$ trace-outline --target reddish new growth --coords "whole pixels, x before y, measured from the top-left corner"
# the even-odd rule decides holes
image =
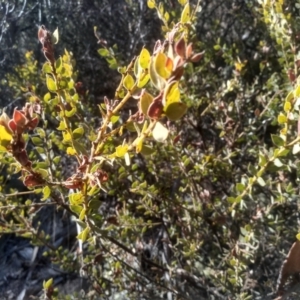
[[[32,164],[28,157],[26,149],[25,150],[26,144],[23,135],[24,132],[35,129],[38,124],[39,120],[37,116],[33,115],[37,113],[41,113],[41,108],[39,104],[26,103],[22,110],[15,109],[13,114],[13,118],[11,120],[4,112],[0,119],[0,124],[6,128],[7,132],[11,133],[12,137],[10,144],[7,149],[20,164],[23,168],[23,172],[24,171],[31,173],[24,178],[24,184],[29,187],[42,184],[43,182],[42,177],[31,169]]]
[[[81,189],[85,180],[88,179],[91,186],[95,186],[96,185],[100,188],[101,188],[101,184],[108,181],[108,176],[106,172],[98,168],[95,172],[91,173],[86,173],[89,163],[90,163],[87,156],[82,156],[82,161],[80,165],[77,169],[77,172],[66,180],[63,184],[66,188],[71,189]]]
[[[41,43],[43,47],[43,49],[42,49],[47,60],[48,60],[53,66],[55,62],[54,53],[54,49],[52,39],[52,34],[46,29],[44,25],[42,25],[39,29],[38,34],[38,38]]]

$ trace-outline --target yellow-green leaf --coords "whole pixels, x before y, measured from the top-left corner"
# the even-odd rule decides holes
[[[189,2],[187,2],[182,12],[181,17],[181,23],[186,23],[190,21],[190,7]]]
[[[84,133],[84,128],[82,127],[78,127],[80,128],[76,128],[73,132],[73,137],[74,139],[78,139],[82,137]]]
[[[47,102],[51,99],[51,95],[49,92],[45,94],[44,97],[44,101]]]
[[[0,145],[3,150],[5,150],[9,145],[12,139],[12,134],[9,132],[8,131],[3,125],[0,125]]]
[[[168,23],[170,16],[168,12],[165,12],[164,17],[165,21],[167,21]]]
[[[86,241],[88,237],[90,232],[90,228],[88,227],[87,227],[76,237],[81,240],[83,241],[81,242],[85,242]]]
[[[128,90],[131,90],[134,85],[135,82],[133,78],[130,74],[127,74],[124,79],[123,82],[124,87]]]
[[[298,85],[294,91],[295,98],[296,97],[300,97],[300,85]]]
[[[33,137],[31,138],[34,145],[38,146],[42,146],[43,144],[42,138],[41,140],[39,137]]]
[[[155,60],[152,56],[149,67],[149,73],[151,81],[156,88],[160,90],[161,90],[165,87],[166,81],[166,80],[159,75],[156,71],[155,66]]]
[[[287,123],[287,117],[282,113],[280,113],[278,117],[278,122],[279,124],[283,124]]]
[[[148,7],[151,9],[155,8],[155,4],[156,5],[154,0],[148,0],[147,3]]]
[[[63,66],[63,62],[61,57],[60,57],[56,60],[55,64],[56,74],[60,74],[62,72]]]
[[[178,1],[182,6],[185,5],[188,0],[178,0]]]
[[[148,93],[145,91],[144,90],[140,98],[140,108],[144,115],[147,115],[147,112],[150,105],[153,101],[153,96]]]
[[[142,155],[146,156],[150,155],[154,153],[154,149],[153,148],[148,146],[143,143],[140,152]]]
[[[75,149],[71,147],[68,147],[66,152],[67,152],[68,155],[75,155],[77,153]]]
[[[49,186],[45,186],[43,189],[43,198],[40,200],[44,201],[42,200],[46,200],[50,197],[51,191],[51,190]]]
[[[147,73],[143,72],[139,75],[138,80],[138,85],[137,83],[138,88],[143,88],[148,82],[150,78],[150,75]]]
[[[139,66],[140,64],[141,68],[146,69],[149,67],[150,59],[151,58],[150,55],[149,51],[145,48],[143,48],[140,54],[139,59]]]
[[[67,132],[63,132],[63,142],[67,142],[71,141],[71,135]]]
[[[117,147],[116,150],[116,156],[118,157],[122,157],[127,153],[128,149],[128,145],[124,145],[124,146],[121,145]]]
[[[75,114],[77,111],[76,107],[73,107],[70,111],[66,110],[65,113],[66,117],[72,117],[74,114],[75,116]]]
[[[66,128],[66,126],[64,121],[60,121],[59,128],[58,126],[57,130],[65,130]]]
[[[86,209],[83,208],[79,216],[79,220],[83,221],[82,220],[85,218],[86,213]]]
[[[70,206],[71,205],[77,206],[83,203],[83,196],[81,192],[77,193],[73,193],[69,195]]]
[[[49,62],[45,62],[42,68],[43,73],[47,74],[48,73],[52,73],[52,68]]]
[[[136,144],[136,153],[140,153],[141,150],[143,145],[143,140],[144,142],[143,138],[138,138]]]
[[[166,79],[170,76],[170,72],[169,71],[166,67],[166,64],[168,59],[166,55],[164,53],[160,52],[156,55],[154,62],[155,66],[155,70],[159,76],[160,76],[165,79]]]
[[[52,76],[47,75],[46,80],[47,87],[50,92],[54,92],[58,89],[57,88],[56,84],[53,78],[52,77]]]
[[[292,107],[290,102],[286,101],[284,105],[284,110],[285,112],[289,112],[290,111]]]
[[[172,81],[172,82],[168,84],[164,91],[163,100],[163,104],[164,106],[169,104],[173,102],[179,102],[180,98],[180,92],[178,86],[179,85],[178,81]]]
[[[50,288],[52,286],[53,282],[53,278],[51,278],[47,281],[44,281],[43,284],[43,288],[46,290]]]
[[[173,102],[166,106],[165,112],[166,116],[172,121],[174,121],[178,120],[183,117],[187,110],[187,107],[185,103],[179,102]]]

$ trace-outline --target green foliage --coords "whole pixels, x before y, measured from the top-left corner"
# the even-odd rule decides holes
[[[27,101],[22,109],[16,107],[11,115],[3,111],[0,120],[0,145],[1,165],[9,175],[18,174],[28,190],[16,193],[2,180],[5,190],[1,191],[1,212],[4,216],[3,232],[16,234],[30,239],[36,245],[45,245],[50,249],[43,254],[62,264],[63,270],[71,272],[82,271],[92,284],[86,298],[110,296],[117,292],[130,299],[138,299],[143,288],[142,299],[163,299],[167,293],[176,299],[220,297],[242,299],[251,299],[260,292],[262,298],[269,292],[268,287],[246,285],[257,278],[248,270],[260,260],[266,243],[281,248],[281,233],[294,237],[297,231],[295,212],[285,215],[285,207],[290,209],[298,193],[299,165],[297,156],[300,151],[299,116],[300,83],[298,77],[299,62],[292,18],[285,10],[282,1],[262,1],[260,7],[255,10],[257,22],[263,22],[269,29],[275,52],[271,57],[261,57],[256,64],[259,73],[249,81],[249,73],[253,62],[242,57],[237,44],[229,45],[217,36],[211,48],[196,39],[196,27],[200,5],[181,0],[175,9],[169,9],[165,1],[148,0],[147,6],[156,11],[161,22],[165,41],[157,41],[153,50],[144,46],[128,65],[123,65],[116,46],[110,47],[94,32],[100,46],[98,54],[107,61],[110,68],[118,71],[121,77],[112,99],[105,97],[95,110],[89,94],[78,81],[73,54],[66,50],[57,57],[53,49],[59,38],[58,29],[52,34],[42,25],[37,33],[46,60],[39,77],[32,52],[25,55],[27,68],[16,67],[17,77],[8,75],[14,94],[27,93]],[[74,218],[77,226],[78,256],[74,265],[72,252],[50,246],[49,237],[33,226],[36,206],[43,207],[50,203]],[[43,283],[44,295],[51,299],[59,299],[59,291],[54,290],[55,280],[47,278]],[[232,70],[225,78],[214,67],[222,57],[223,68]],[[39,199],[38,204],[21,198],[31,192]],[[265,49],[270,41],[261,40],[258,47]],[[287,226],[283,223],[290,217],[292,221]],[[279,65],[282,72],[273,72]],[[267,134],[268,126],[274,130]],[[133,102],[134,108],[126,108]]]

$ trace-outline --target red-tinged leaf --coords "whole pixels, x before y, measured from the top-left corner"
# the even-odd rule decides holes
[[[159,101],[154,101],[156,102],[152,102],[149,107],[147,113],[148,116],[153,119],[158,119],[160,118],[163,111],[163,106],[161,102]]]
[[[82,181],[80,180],[78,180],[70,178],[70,181],[69,179],[63,183],[64,186],[69,189],[75,189],[79,188],[78,189],[82,187]]]
[[[35,129],[37,127],[39,120],[36,116],[35,118],[34,118],[30,121],[29,122],[27,125],[28,129],[31,130]]]
[[[31,187],[40,186],[44,184],[44,180],[37,175],[30,174],[28,175],[24,178],[23,183],[26,187]]]
[[[179,81],[181,78],[184,72],[184,70],[183,66],[179,67],[178,67],[173,71],[172,76],[169,80],[170,81]]]
[[[17,130],[17,126],[13,119],[9,121],[8,124],[9,129],[13,132],[16,132]]]
[[[173,140],[173,145],[177,144],[180,139],[181,135],[179,133]]]
[[[290,276],[300,272],[300,242],[298,239],[292,246],[286,258],[281,267],[277,282],[277,292],[283,291],[282,290],[285,283],[289,277]]]
[[[186,52],[186,43],[183,36],[177,41],[177,43],[175,45],[175,50],[178,55],[183,58],[185,58]]]
[[[94,176],[102,183],[109,181],[108,180],[108,175],[105,171],[101,170],[97,170],[93,175]]]
[[[291,83],[294,83],[295,79],[296,81],[296,77],[294,71],[295,70],[289,69],[287,73],[288,76]]]
[[[13,154],[16,160],[23,166],[27,167],[32,164],[31,163],[28,158],[27,152],[24,149],[20,151],[17,151],[14,153]]]
[[[193,50],[193,46],[191,42],[186,48],[186,54],[185,54],[187,59],[189,59],[192,54]]]
[[[176,56],[176,57],[173,63],[174,63],[174,67],[173,67],[175,71],[177,68],[178,68],[183,66],[184,62],[184,61],[180,56]]]
[[[166,69],[167,69],[169,73],[171,73],[173,69],[173,60],[172,59],[168,57],[166,63]]]
[[[202,51],[202,52],[195,54],[190,58],[190,61],[195,63],[198,62],[203,58],[205,51]]]
[[[45,39],[47,35],[47,31],[43,25],[41,26],[40,27],[38,31],[38,37],[39,41],[43,44]]]
[[[22,112],[16,109],[15,108],[13,115],[13,119],[17,126],[20,127],[24,127],[26,123],[26,118]]]

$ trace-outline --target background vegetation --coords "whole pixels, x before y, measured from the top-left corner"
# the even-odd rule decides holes
[[[32,123],[14,131],[20,150],[26,149],[25,164],[1,133],[0,266],[0,294],[7,299],[88,299],[273,299],[277,297],[297,299],[297,284],[285,282],[288,276],[298,274],[298,242],[294,245],[281,270],[282,265],[299,231],[299,93],[299,1],[214,1],[188,2],[195,18],[183,17],[186,1],[132,1],[128,0],[30,1],[1,1],[0,58],[0,100],[2,111],[18,125],[14,112],[31,103],[34,112],[31,121],[36,115],[40,118],[37,129]],[[199,62],[186,62],[180,82],[180,101],[189,108],[186,113],[175,121],[148,112],[149,124],[158,118],[170,134],[162,144],[146,136],[143,151],[138,151],[135,143],[136,135],[143,130],[137,118],[132,124],[126,120],[138,111],[140,96],[130,97],[120,112],[110,116],[103,148],[98,154],[107,160],[101,164],[101,172],[81,186],[77,175],[87,167],[83,149],[90,151],[96,135],[108,119],[108,105],[118,105],[107,99],[121,101],[133,87],[126,74],[131,74],[134,79],[139,76],[131,71],[130,61],[146,46],[152,57],[155,43],[159,38],[163,43],[174,24],[185,24],[176,32],[174,45],[179,42],[182,33],[186,42],[193,42],[194,53],[201,53]],[[36,36],[42,24],[53,33],[58,27],[59,41],[54,47],[54,58],[49,58],[43,32]],[[63,133],[69,130],[61,127],[61,121],[72,129],[79,144],[70,143]],[[49,79],[53,73],[68,84],[53,87]],[[146,90],[156,97],[159,90],[149,83]],[[59,102],[61,89],[68,102],[66,106]],[[75,195],[81,193],[86,197],[83,205]],[[53,66],[60,71],[59,57],[65,71],[53,72]],[[113,130],[125,123],[122,134]],[[125,152],[130,154],[130,165],[124,158]],[[75,115],[66,116],[75,106]],[[2,117],[0,124],[4,127],[6,120]]]

